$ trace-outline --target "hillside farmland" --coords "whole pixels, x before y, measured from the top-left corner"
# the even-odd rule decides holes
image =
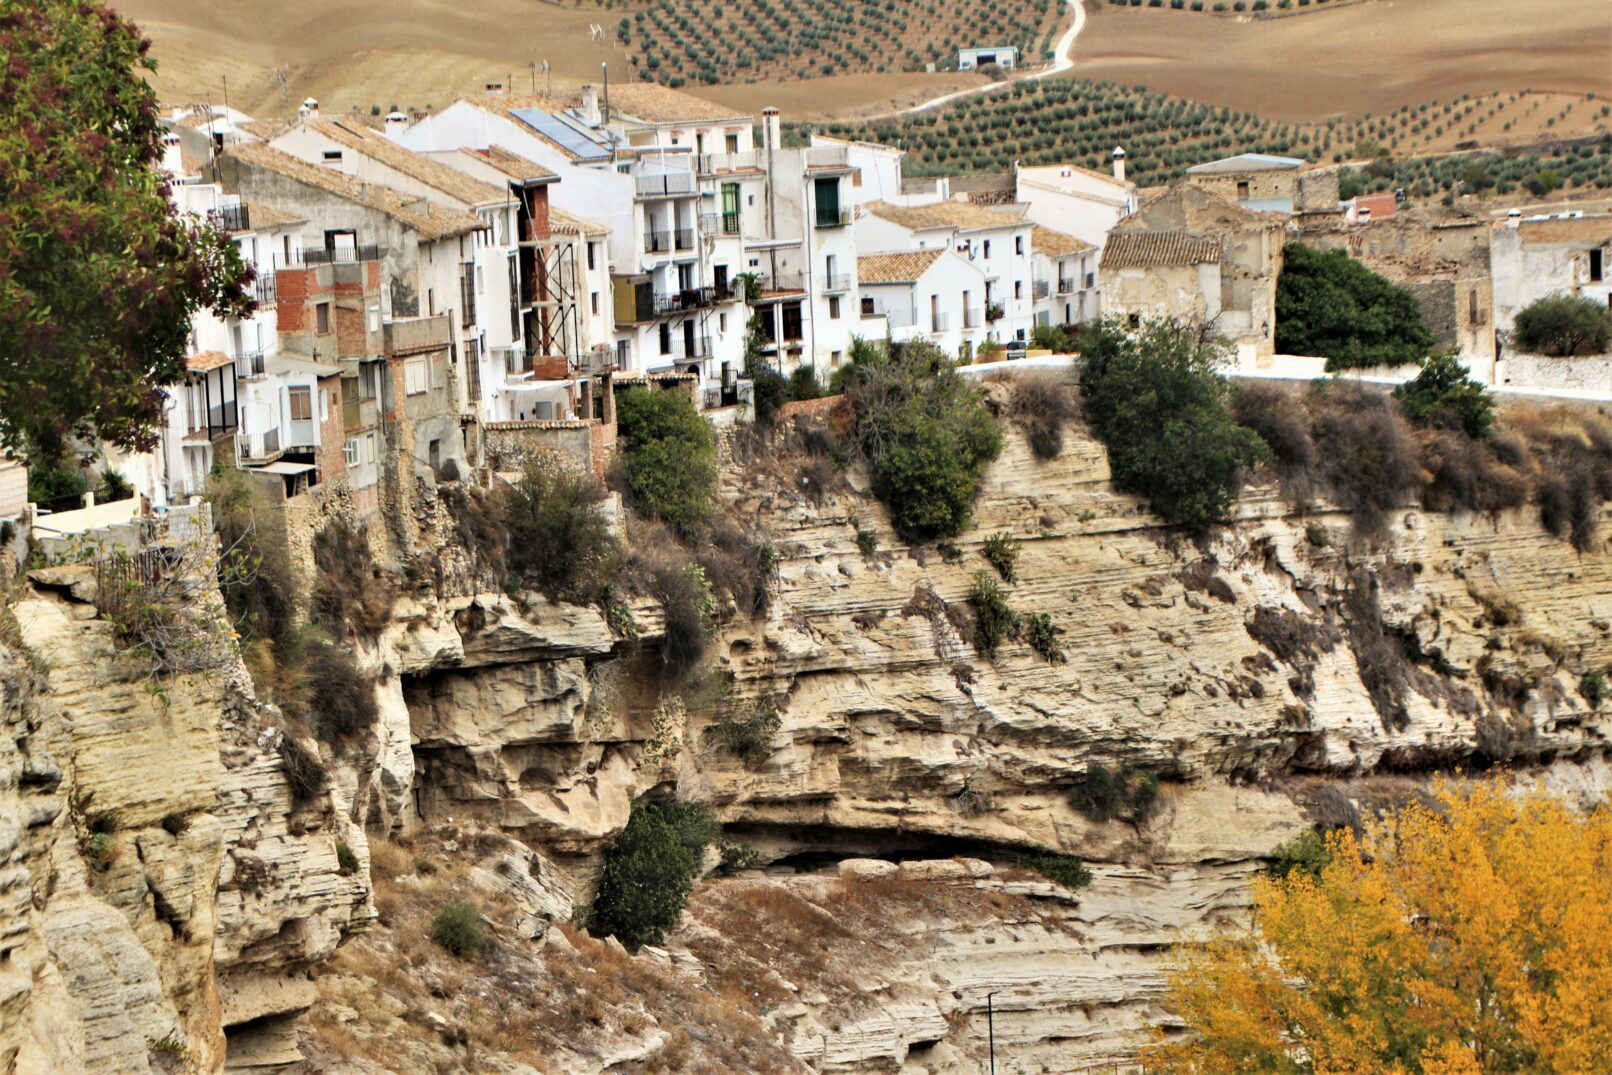
[[[836,136],[889,142],[907,149],[909,174],[943,174],[1003,170],[1017,160],[1025,164],[1070,162],[1104,169],[1116,144],[1126,148],[1132,178],[1144,185],[1164,182],[1192,164],[1240,152],[1266,152],[1331,162],[1361,157],[1426,155],[1436,139],[1448,144],[1505,115],[1536,115],[1533,105],[1523,94],[1491,98],[1466,98],[1399,109],[1389,115],[1313,125],[1273,122],[1253,113],[1186,100],[1114,83],[1061,78],[1014,86],[932,112],[864,124],[828,123],[821,130]],[[1612,121],[1602,101],[1580,98],[1569,102],[1567,113],[1581,112],[1581,121],[1572,127],[1539,127],[1557,136],[1604,132]],[[1564,183],[1601,186],[1606,174],[1606,157],[1593,155],[1582,165],[1576,153],[1559,170]],[[1523,175],[1505,177],[1519,184]]]
[[[850,73],[924,71],[928,63],[940,70],[955,66],[957,50],[963,47],[1012,45],[1028,63],[1045,57],[1068,10],[1064,0],[974,0],[962,4],[936,0],[761,0],[740,6],[715,0],[658,0],[647,9],[621,19],[615,28],[619,40],[633,49],[633,63],[640,76],[673,86],[824,77]]]

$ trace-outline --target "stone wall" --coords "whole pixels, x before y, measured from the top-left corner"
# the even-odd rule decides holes
[[[483,426],[483,445],[488,468],[501,472],[520,472],[531,466],[568,469],[576,472],[601,475],[607,459],[596,453],[603,439],[598,433],[601,423],[588,419],[488,423]]]

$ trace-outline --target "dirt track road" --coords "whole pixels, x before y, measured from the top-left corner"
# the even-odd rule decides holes
[[[902,117],[935,109],[968,97],[986,93],[1002,87],[1012,81],[1031,81],[1054,76],[1070,70],[1074,65],[1070,53],[1086,21],[1086,15],[1082,0],[1068,0],[1075,16],[1072,24],[1058,40],[1054,48],[1055,57],[1051,66],[1018,79],[986,84],[946,94],[907,108],[868,116],[857,116],[857,122],[868,122]]]

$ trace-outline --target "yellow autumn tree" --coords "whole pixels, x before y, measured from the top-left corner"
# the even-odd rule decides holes
[[[1409,1073],[1471,1075],[1504,1072],[1612,1073],[1612,812],[1606,806],[1582,815],[1543,795],[1519,796],[1493,785],[1466,792],[1440,787],[1431,806],[1408,806],[1368,828],[1358,841],[1348,829],[1327,837],[1328,858],[1318,870],[1256,881],[1253,934],[1218,939],[1191,952],[1171,981],[1168,1004],[1188,1030],[1151,1051],[1147,1069],[1193,1073]]]

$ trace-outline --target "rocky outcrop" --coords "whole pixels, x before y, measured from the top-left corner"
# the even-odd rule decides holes
[[[337,871],[334,832],[362,847],[362,831],[337,827],[339,815],[325,805],[293,813],[272,717],[257,707],[238,659],[211,673],[156,679],[97,613],[90,568],[42,571],[11,608],[17,627],[0,656],[3,775],[0,808],[5,898],[0,912],[5,984],[0,1010],[0,1055],[10,1070],[108,1072],[239,1069],[297,1058],[291,1022],[314,998],[305,973],[366,917],[366,879]]]
[[[817,465],[781,451],[726,473],[732,516],[769,536],[779,563],[765,614],[722,616],[701,675],[670,685],[660,673],[657,609],[635,608],[638,639],[620,638],[597,610],[470,588],[471,571],[399,573],[411,588],[358,661],[377,677],[378,725],[360,742],[322,749],[329,787],[298,798],[285,776],[286,722],[256,698],[237,654],[215,673],[154,682],[94,609],[94,579],[78,568],[36,573],[0,638],[0,1058],[19,1071],[280,1070],[310,1047],[319,1064],[358,1070],[631,1070],[981,1071],[988,1007],[998,1044],[1032,1071],[1128,1061],[1144,1033],[1170,1022],[1160,1002],[1171,946],[1243,917],[1250,879],[1274,850],[1319,818],[1335,824],[1456,768],[1505,766],[1583,802],[1606,797],[1610,720],[1580,695],[1582,673],[1612,665],[1612,558],[1549,537],[1528,511],[1469,518],[1405,508],[1374,544],[1355,539],[1345,515],[1317,502],[1300,512],[1267,487],[1249,490],[1233,523],[1197,543],[1160,529],[1137,501],[1112,490],[1102,449],[1079,435],[1043,464],[1013,435],[981,487],[973,529],[939,548],[901,546],[852,469],[838,490],[809,501],[794,468]],[[647,792],[710,802],[732,840],[755,849],[740,876],[706,879],[668,945],[633,956],[558,926],[588,901],[601,851]],[[990,534],[1019,542],[1013,611],[1047,616],[1061,661],[1010,639],[991,661],[974,648],[968,594]],[[468,892],[482,902],[498,955],[475,967],[453,964],[426,940],[435,908]],[[1157,808],[1092,821],[1069,794],[1097,764],[1159,779]],[[779,727],[762,756],[735,757],[707,732],[714,721],[776,705]],[[1095,880],[1074,896],[1018,864],[1036,847],[1081,856]],[[515,994],[540,1000],[516,1013],[499,1003]]]
[[[658,786],[714,805],[730,832],[784,867],[864,855],[909,862],[964,853],[1002,869],[1034,846],[1077,854],[1094,867],[1096,882],[1072,902],[1056,944],[1030,931],[1023,952],[1006,942],[1007,922],[978,948],[938,941],[923,965],[903,964],[892,980],[920,987],[863,992],[839,1030],[806,1011],[793,1038],[812,1067],[852,1069],[906,1063],[911,1071],[974,1070],[954,1031],[930,1040],[936,1013],[971,1026],[979,1014],[957,997],[995,991],[1005,1005],[997,1031],[1051,1069],[1132,1057],[1140,1030],[1161,1024],[1162,963],[1177,940],[1213,928],[1245,907],[1248,879],[1275,849],[1320,815],[1399,795],[1440,771],[1503,764],[1604,796],[1610,719],[1579,696],[1581,674],[1612,662],[1612,559],[1549,536],[1530,511],[1466,518],[1406,507],[1374,543],[1355,538],[1346,515],[1317,502],[1298,512],[1270,487],[1247,491],[1234,523],[1198,543],[1160,529],[1138,501],[1113,491],[1101,446],[1074,435],[1058,459],[1039,463],[1016,435],[985,476],[972,530],[940,548],[910,549],[895,541],[876,502],[849,487],[816,503],[792,493],[791,458],[769,458],[765,471],[730,470],[727,494],[736,516],[770,534],[781,564],[768,613],[726,620],[711,657],[728,686],[721,706],[669,702],[653,690],[652,660],[637,664],[590,614],[492,596],[417,614],[391,641],[415,748],[415,808],[427,826],[470,817],[502,828],[552,855],[584,894],[596,851],[625,821],[633,797]],[[968,595],[987,535],[1010,533],[1021,547],[1009,599],[1016,613],[1050,616],[1064,660],[1055,663],[1016,640],[987,661],[971,646]],[[1072,806],[1069,791],[1096,764],[1154,774],[1162,781],[1161,807],[1150,816],[1097,823]],[[749,763],[725,753],[705,732],[717,714],[776,700],[782,724],[768,757]],[[600,703],[600,670],[627,669],[618,704]],[[878,551],[859,550],[855,525],[876,528]]]

